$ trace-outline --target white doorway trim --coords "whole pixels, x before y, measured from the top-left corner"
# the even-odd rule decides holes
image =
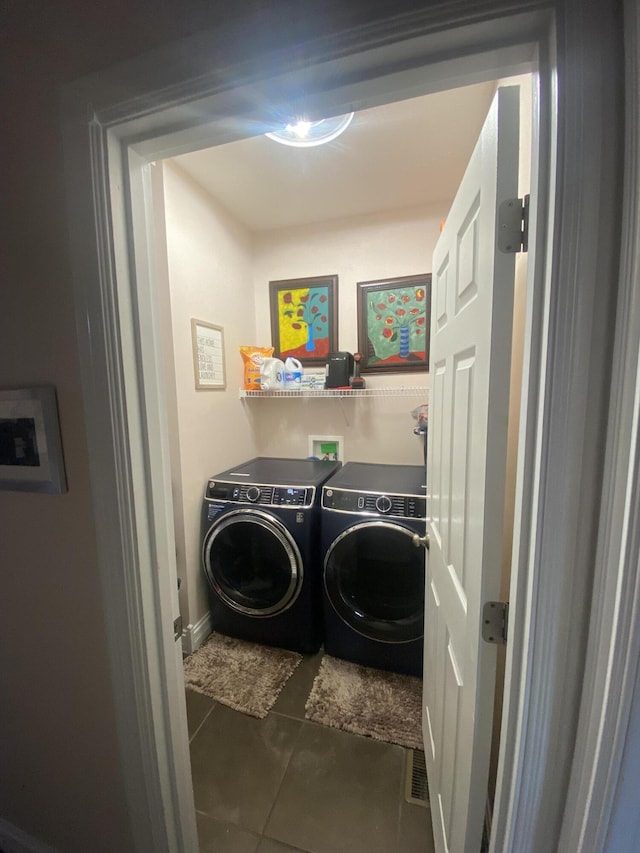
[[[617,311],[611,386],[611,399],[601,519],[583,700],[561,849],[609,850],[630,853],[635,849],[640,828],[637,799],[640,782],[640,353],[640,109],[640,7],[632,0],[625,4],[625,114],[624,191],[621,230],[620,288]]]
[[[529,310],[530,355],[524,393],[526,428],[521,436],[516,571],[501,755],[492,847],[499,851],[557,850],[573,757],[594,572],[602,571],[595,552],[597,540],[615,533],[610,516],[598,523],[609,383],[609,355],[618,341],[624,354],[627,317],[613,330],[617,257],[615,229],[619,220],[618,178],[615,160],[621,120],[606,85],[619,57],[615,12],[596,0],[567,0],[558,19],[558,74],[555,70],[553,20],[542,3],[474,0],[463,5],[451,1],[340,32],[308,37],[303,51],[294,49],[294,34],[258,32],[242,26],[178,44],[67,88],[65,103],[65,150],[69,179],[69,210],[86,421],[105,615],[117,707],[122,763],[137,851],[192,851],[197,850],[178,645],[173,642],[172,617],[177,613],[166,430],[152,294],[153,234],[150,227],[148,161],[256,132],[261,102],[286,103],[295,86],[306,86],[313,106],[368,106],[425,91],[424,69],[428,67],[431,90],[522,70],[522,62],[538,51],[542,67],[541,96],[548,108],[560,80],[557,129],[552,109],[540,129],[540,227],[535,239],[544,262]],[[558,144],[556,205],[546,212],[545,181],[553,173],[556,129]],[[627,411],[630,390],[625,384],[612,416]],[[239,117],[230,126],[203,120],[210,115]],[[606,471],[610,490],[621,486],[611,471]],[[623,435],[630,457],[636,437]],[[573,810],[587,808],[586,799],[577,796]]]

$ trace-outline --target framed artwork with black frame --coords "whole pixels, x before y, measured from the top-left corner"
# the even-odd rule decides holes
[[[431,308],[431,273],[357,283],[358,348],[362,356],[360,373],[395,373],[425,371],[429,365],[429,355]]]
[[[338,298],[338,275],[331,275],[285,280],[271,281],[269,285],[272,340],[276,356],[283,360],[289,357],[297,358],[304,366],[325,364],[329,353],[337,350]]]
[[[64,468],[55,389],[49,386],[12,390],[0,390],[0,489],[55,493],[65,492],[67,487]]]

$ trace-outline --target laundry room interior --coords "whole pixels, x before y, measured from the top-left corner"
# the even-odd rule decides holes
[[[355,390],[330,396],[300,389],[296,394],[244,393],[245,367],[241,347],[274,347],[271,283],[336,276],[335,351],[361,354],[364,342],[358,314],[359,285],[431,276],[433,251],[498,86],[520,86],[520,155],[519,196],[530,189],[532,80],[529,74],[401,100],[356,112],[346,132],[327,145],[297,148],[281,145],[261,134],[154,163],[152,169],[158,320],[162,341],[176,553],[183,654],[192,654],[205,642],[212,629],[209,593],[202,563],[202,503],[209,478],[257,457],[303,459],[316,455],[322,441],[339,443],[339,462],[425,467],[425,438],[417,417],[428,416],[430,378],[428,368],[364,370],[365,393]],[[508,599],[526,303],[526,254],[516,257],[503,554],[503,594]],[[198,387],[193,321],[216,331],[223,346],[223,382],[210,387]],[[495,782],[504,660],[499,649],[490,791]],[[324,364],[305,366],[305,374],[323,372]],[[274,846],[264,850],[303,849]]]

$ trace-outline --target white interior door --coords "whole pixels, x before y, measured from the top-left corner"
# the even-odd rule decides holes
[[[501,201],[517,196],[519,132],[519,88],[506,86],[497,93],[434,253],[432,290],[430,423],[428,451],[428,531],[430,539],[426,577],[423,727],[436,852],[479,852],[486,798],[492,722],[496,648],[481,641],[482,603],[498,597],[500,583],[514,278],[514,255],[504,255],[496,247],[497,207]]]

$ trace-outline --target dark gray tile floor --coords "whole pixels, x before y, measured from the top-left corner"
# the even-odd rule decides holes
[[[186,691],[194,793],[201,853],[371,853],[432,853],[433,845],[429,810],[405,801],[405,763],[409,754],[404,748],[329,728],[305,720],[304,707],[322,655],[306,656],[285,686],[271,712],[262,721],[237,712],[192,691]]]

